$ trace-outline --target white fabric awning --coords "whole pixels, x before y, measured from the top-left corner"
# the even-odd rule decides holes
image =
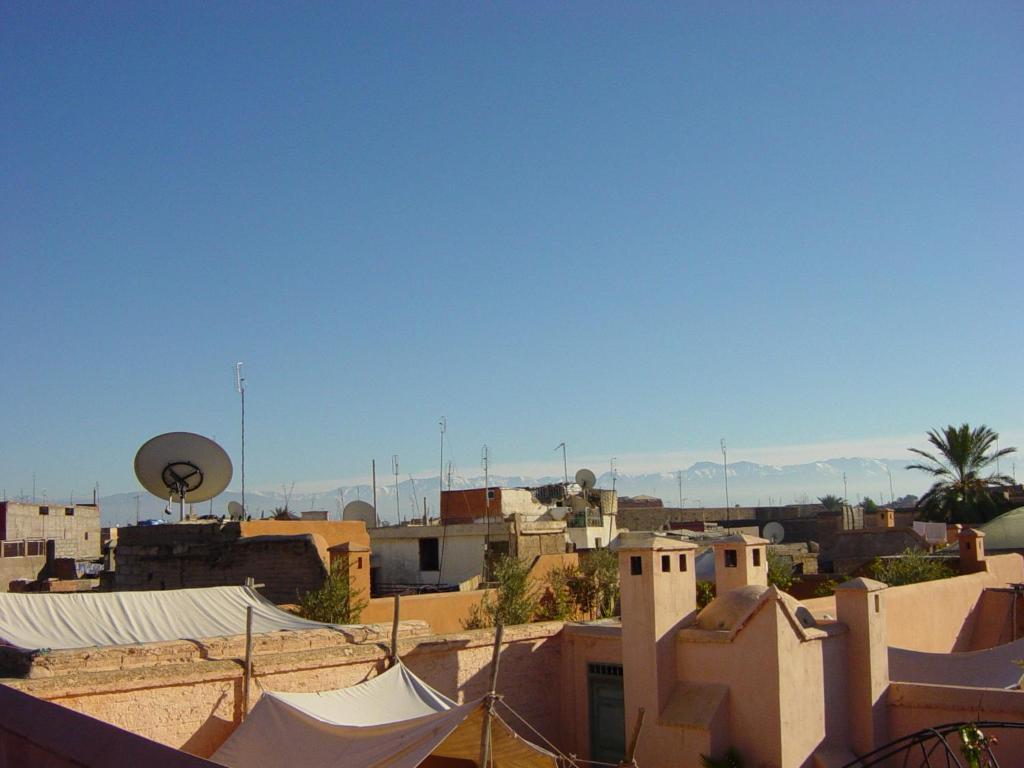
[[[286,764],[311,768],[415,768],[430,755],[478,762],[485,712],[482,699],[459,705],[430,688],[400,663],[368,682],[345,689],[316,693],[264,693],[249,715],[211,759],[230,768],[275,768]],[[497,718],[492,721],[492,753],[495,765],[504,768],[556,768],[556,756],[522,739]]]
[[[995,647],[971,652],[939,653],[924,652],[890,646],[888,650],[889,676],[892,681],[986,688],[1017,689],[1022,677],[1022,669],[1014,662],[1024,657],[1024,639]]]
[[[322,629],[333,626],[303,619],[284,612],[249,587],[237,586],[156,591],[54,594],[0,593],[0,644],[27,650],[84,648],[218,637],[245,634],[246,607],[253,606],[253,632],[260,633],[288,630]]]

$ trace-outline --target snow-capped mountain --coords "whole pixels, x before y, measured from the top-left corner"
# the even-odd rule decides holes
[[[855,501],[867,496],[887,503],[892,495],[919,494],[929,485],[924,473],[906,470],[906,460],[855,458],[836,458],[812,463],[780,466],[741,461],[728,464],[729,501],[733,505],[767,505],[810,502],[828,493]],[[662,498],[666,506],[688,506],[725,506],[725,477],[721,463],[699,462],[681,471],[682,488],[680,494],[680,476],[674,472],[631,474],[603,472],[598,477],[597,487],[612,488],[625,496],[648,495]],[[254,518],[272,514],[275,508],[287,505],[294,512],[313,509],[329,511],[331,519],[339,519],[343,505],[355,500],[372,501],[373,491],[368,483],[315,493],[303,492],[299,487],[287,493],[246,492],[246,508]],[[399,482],[396,498],[395,485],[377,482],[377,504],[380,516],[386,523],[423,514],[424,496],[430,516],[438,515],[438,475]],[[177,519],[176,509],[171,517],[163,514],[167,502],[140,490],[136,493],[121,493],[100,498],[104,526],[134,523],[137,507],[139,519]],[[489,482],[494,487],[521,487],[562,482],[562,476],[539,477],[490,475]],[[238,492],[226,492],[211,502],[195,504],[194,513],[224,515],[229,501],[242,501]],[[484,487],[484,475],[452,478],[452,489]]]

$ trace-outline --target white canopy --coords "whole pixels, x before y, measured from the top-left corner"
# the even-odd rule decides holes
[[[210,759],[232,768],[275,768],[286,764],[306,768],[415,768],[430,756],[479,762],[481,733],[486,715],[482,699],[459,705],[432,689],[400,663],[370,681],[349,688],[318,693],[264,693],[247,718]],[[500,768],[556,768],[556,756],[522,739],[496,717],[491,723],[493,763]]]
[[[0,644],[28,650],[81,648],[206,638],[245,634],[246,607],[253,606],[253,632],[260,633],[287,630],[321,629],[332,626],[303,619],[284,612],[250,588],[239,586],[156,591],[54,594],[0,593]]]

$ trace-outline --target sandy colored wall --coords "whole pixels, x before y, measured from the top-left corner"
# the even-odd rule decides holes
[[[91,649],[79,652],[59,674],[36,679],[3,680],[5,684],[121,727],[150,739],[205,757],[213,753],[238,723],[242,706],[241,654],[245,638],[203,643],[166,643],[156,650],[144,645],[135,650],[144,655],[125,657],[127,668],[110,669],[104,654]],[[373,642],[353,644],[340,640],[335,632],[258,635],[254,663],[253,702],[261,689],[280,691],[317,691],[349,686],[365,679],[385,663],[385,650]],[[509,627],[505,629],[499,688],[508,703],[549,738],[557,738],[561,706],[559,688],[550,684],[560,665],[560,622]],[[398,649],[405,663],[420,677],[446,695],[464,701],[485,693],[493,644],[493,631],[479,631],[426,638],[401,639]],[[118,649],[114,655],[124,656],[126,649]],[[146,667],[146,653],[154,651]],[[61,652],[73,658],[77,652]]]
[[[452,592],[403,596],[400,602],[401,620],[418,620],[426,622],[434,633],[441,634],[461,632],[473,606],[479,605],[486,594],[493,594],[493,590],[477,590],[462,592]],[[360,621],[371,623],[387,623],[393,621],[394,597],[383,597],[370,600],[360,617]]]
[[[892,683],[888,695],[888,716],[889,738],[894,739],[940,724],[972,721],[980,718],[986,720],[1024,723],[1024,694],[1018,691],[1006,691],[990,689],[978,689],[905,683]],[[988,735],[995,735],[999,742],[995,751],[1002,765],[1021,765],[1021,759],[1024,754],[1024,730],[996,729],[984,732]],[[947,740],[955,750],[960,746],[955,733]]]
[[[890,588],[886,592],[888,607],[888,639],[890,645],[928,652],[944,652],[968,650],[985,646],[974,640],[982,593],[985,588],[1024,582],[1024,558],[1016,554],[987,556],[988,571],[941,580]],[[835,616],[835,597],[826,597],[801,601],[812,613],[825,612]]]
[[[589,702],[588,697],[588,664],[595,663],[622,665],[621,628],[617,625],[570,625],[564,629],[561,663],[561,713],[563,749],[586,759],[590,758]]]
[[[446,584],[458,584],[481,574],[483,566],[483,549],[487,526],[471,525],[445,525],[447,526],[399,527],[376,529],[373,533],[371,548],[374,554],[374,563],[379,565],[378,579],[380,584],[436,584],[439,580],[437,571],[419,571],[419,540],[425,538],[437,538],[441,569],[440,582]],[[503,527],[493,526],[491,542],[508,540],[507,533]]]

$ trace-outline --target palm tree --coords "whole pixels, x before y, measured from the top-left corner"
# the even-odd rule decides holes
[[[819,503],[824,507],[825,511],[832,512],[842,511],[845,501],[844,499],[832,494],[828,494],[818,498]]]
[[[937,451],[937,455],[915,448],[908,449],[927,460],[931,464],[912,464],[906,468],[927,472],[937,480],[915,505],[923,519],[953,523],[970,523],[985,522],[998,514],[999,510],[991,492],[992,486],[1013,485],[1013,480],[1009,476],[994,473],[983,477],[981,472],[998,459],[1016,451],[1012,446],[991,452],[998,439],[998,433],[983,425],[973,429],[966,423],[958,427],[950,425],[943,430],[929,430],[927,439]]]

